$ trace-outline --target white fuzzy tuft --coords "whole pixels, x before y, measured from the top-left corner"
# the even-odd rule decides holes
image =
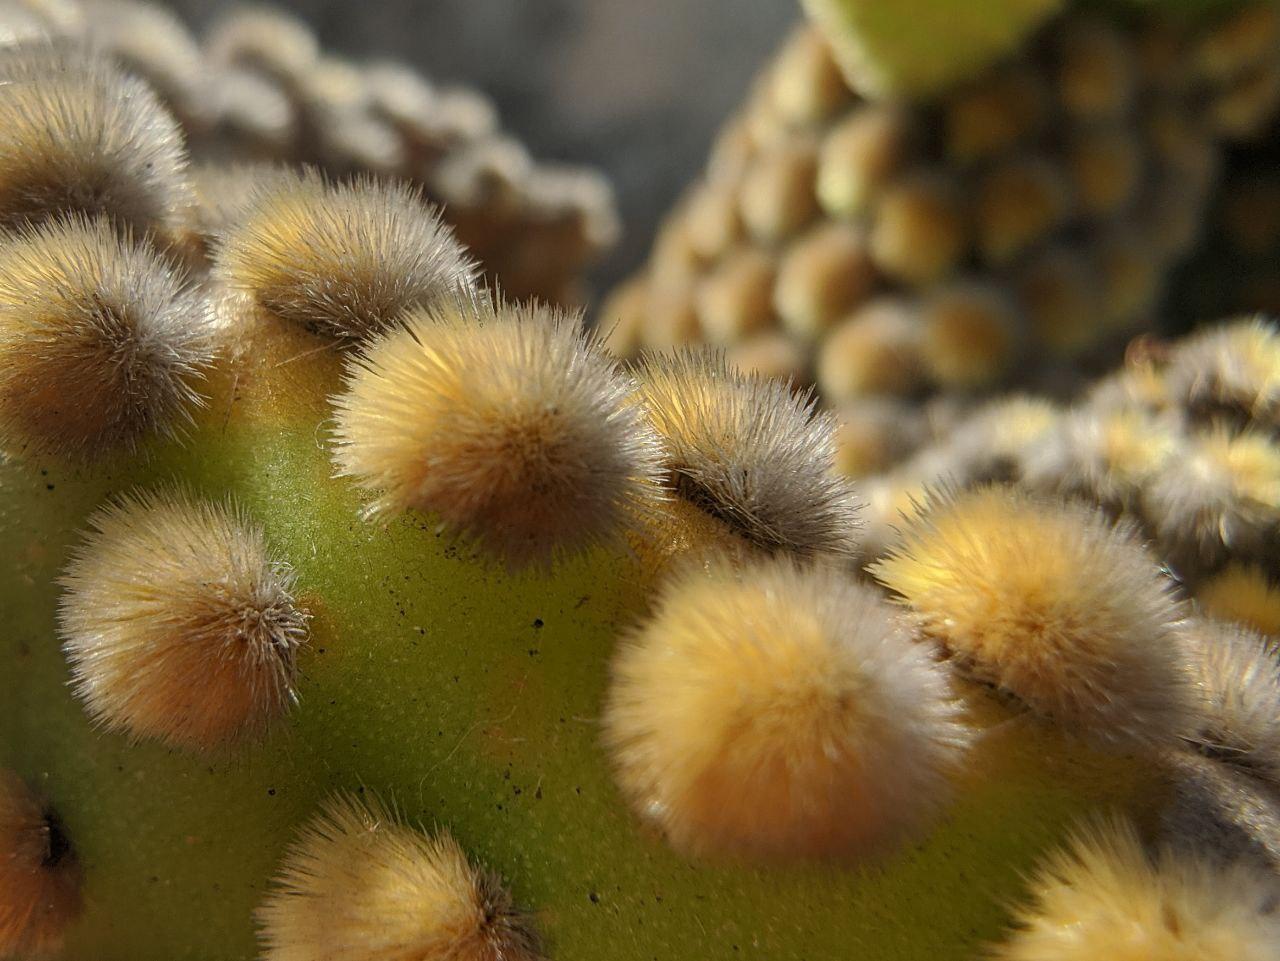
[[[1200,415],[1228,413],[1260,427],[1280,428],[1280,331],[1274,322],[1263,318],[1251,318],[1211,328],[1186,339],[1176,348],[1167,374],[1171,394],[1181,403]]]
[[[87,221],[77,217],[28,228],[0,240],[0,444],[9,451],[91,458],[116,449],[131,449],[153,434],[173,434],[201,400],[196,388],[214,357],[214,323],[208,302],[173,266],[150,248],[134,245],[104,220]]]
[[[1199,618],[1190,624],[1192,677],[1201,696],[1199,724],[1192,740],[1203,753],[1238,767],[1266,781],[1280,786],[1280,649],[1275,642],[1242,627]]]
[[[214,276],[233,297],[228,306],[233,312],[246,304],[278,319],[342,341],[359,342],[389,328],[405,310],[443,304],[475,287],[475,267],[434,208],[425,202],[418,191],[408,185],[363,178],[334,185],[316,171],[280,172],[262,181],[216,240]]]
[[[786,382],[767,379],[731,368],[720,354],[695,349],[648,357],[638,372],[638,392],[665,447],[665,467],[674,492],[757,547],[804,555],[851,552],[855,549],[857,502],[850,482],[835,471],[835,421],[831,414],[817,412],[811,394],[796,394]]]
[[[293,572],[268,552],[263,533],[234,508],[196,500],[177,492],[128,495],[91,517],[89,533],[63,575],[59,620],[74,691],[96,724],[138,738],[156,738],[177,747],[204,753],[260,732],[296,701],[296,653],[307,637],[307,615],[295,602]]]
[[[1024,451],[1022,462],[1023,481],[1031,488],[1061,495],[1081,497],[1116,513],[1135,510],[1146,487],[1179,452],[1181,433],[1175,424],[1136,408],[1098,409],[1086,406],[1075,410],[1061,419],[1058,428]]]
[[[187,158],[181,129],[144,81],[125,75],[103,57],[71,45],[24,44],[0,52],[0,225],[11,228],[69,213],[106,217],[140,236],[151,231],[167,238],[179,224],[192,199],[185,178]]]
[[[1280,530],[1280,445],[1261,432],[1235,433],[1219,426],[1188,437],[1184,451],[1153,478],[1143,494],[1143,511],[1175,567],[1192,571],[1207,569],[1226,558],[1242,559],[1265,550]]]
[[[337,444],[334,457],[340,471],[377,495],[369,510],[379,516],[417,509],[435,514],[449,531],[513,566],[543,562],[617,537],[638,521],[658,489],[659,446],[641,411],[630,399],[631,384],[608,355],[583,332],[578,318],[546,307],[494,306],[486,300],[459,299],[447,308],[411,313],[398,327],[378,337],[348,363],[344,392],[335,399]]]

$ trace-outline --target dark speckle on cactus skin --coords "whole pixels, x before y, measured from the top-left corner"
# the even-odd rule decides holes
[[[41,862],[41,868],[57,868],[72,856],[72,847],[59,818],[56,812],[51,808],[46,808],[42,815],[48,840],[47,845],[47,850]]]

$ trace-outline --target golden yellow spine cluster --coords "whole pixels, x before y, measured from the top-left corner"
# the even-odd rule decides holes
[[[660,449],[658,439],[633,399],[631,382],[581,328],[579,317],[542,307],[499,307],[482,298],[460,296],[455,302],[410,313],[398,327],[373,340],[347,366],[344,391],[336,399],[336,464],[361,487],[377,493],[369,513],[385,517],[416,509],[434,515],[455,534],[514,566],[551,559],[601,541],[616,541],[620,532],[638,526],[659,496]]]
[[[1184,730],[1192,708],[1183,677],[1187,655],[1179,633],[1184,615],[1170,581],[1127,526],[1111,524],[1093,508],[1031,496],[1014,488],[986,486],[931,499],[905,528],[892,550],[869,570],[904,603],[914,620],[974,677],[1002,689],[1035,711],[1087,736],[1105,740],[1161,742]]]
[[[919,830],[939,811],[971,738],[946,672],[874,588],[857,584],[837,568],[782,559],[754,563],[739,571],[724,563],[676,579],[659,599],[653,617],[623,642],[614,660],[613,684],[604,716],[605,734],[623,788],[643,817],[654,822],[677,848],[695,853],[752,855],[769,859],[864,858]]]
[[[435,209],[415,189],[401,182],[382,182],[364,177],[336,183],[313,171],[297,173],[280,170],[266,176],[223,216],[223,229],[214,235],[212,276],[220,289],[228,294],[225,311],[261,311],[268,316],[344,342],[356,343],[382,331],[403,311],[444,302],[476,289],[475,265]]]
[[[1083,961],[1103,957],[1173,961],[1273,961],[1280,938],[1280,914],[1275,910],[1276,885],[1264,872],[1244,862],[1221,866],[1204,857],[1162,849],[1153,856],[1146,851],[1133,826],[1122,821],[1103,822],[1078,833],[1070,845],[1048,860],[1032,883],[1033,903],[1019,911],[1019,931],[993,952],[997,961]]]
[[[36,226],[26,226],[0,239],[0,429],[10,450],[92,458],[114,451],[131,450],[156,433],[172,434],[191,421],[192,410],[201,403],[201,383],[212,364],[217,345],[216,324],[208,297],[155,249],[136,243],[109,221],[71,214]]]

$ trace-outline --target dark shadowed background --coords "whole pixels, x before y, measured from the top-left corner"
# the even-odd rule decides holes
[[[608,174],[617,191],[626,230],[620,246],[594,276],[603,287],[641,263],[656,223],[684,184],[698,173],[719,123],[744,97],[752,75],[800,14],[796,0],[280,0],[275,4],[302,16],[316,29],[326,49],[351,57],[390,56],[415,64],[432,79],[476,86],[496,100],[504,125],[540,157],[596,166]],[[169,0],[186,21],[200,28],[230,4],[215,0]]]

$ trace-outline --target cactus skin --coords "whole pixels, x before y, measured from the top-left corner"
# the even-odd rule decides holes
[[[869,96],[902,95],[925,98],[977,73],[984,66],[1017,47],[1023,37],[1064,5],[1062,0],[997,0],[993,2],[956,4],[948,0],[918,0],[889,4],[868,0],[802,0],[811,17],[822,26],[833,43],[843,70],[856,90]]]
[[[801,0],[810,17],[823,28],[852,87],[867,97],[931,98],[972,77],[1013,50],[1040,24],[1067,5],[1061,0],[998,0],[961,4],[946,0],[913,0],[885,4],[874,0]],[[1241,0],[1158,0],[1162,15],[1190,19],[1231,10]],[[1105,13],[1123,12],[1126,7],[1141,11],[1157,6],[1157,0],[1090,0],[1076,6],[1095,7]]]
[[[64,959],[237,959],[255,956],[251,914],[293,830],[335,789],[368,789],[394,801],[410,820],[446,825],[470,853],[508,877],[518,902],[531,907],[557,959],[597,958],[603,944],[617,961],[682,955],[692,944],[704,958],[729,958],[750,944],[771,956],[839,957],[850,943],[884,959],[962,958],[997,935],[1022,874],[1082,810],[1109,804],[1141,810],[1156,781],[1150,769],[1122,756],[1103,756],[1024,716],[986,737],[944,822],[917,847],[904,848],[870,871],[830,865],[763,869],[683,860],[637,825],[611,781],[597,726],[612,638],[642,610],[647,587],[637,561],[601,552],[561,564],[552,574],[512,576],[461,555],[423,518],[372,525],[358,519],[362,501],[348,482],[334,478],[320,426],[338,362],[327,352],[296,359],[309,335],[276,329],[244,351],[234,387],[224,380],[187,443],[162,443],[141,460],[87,468],[10,459],[0,475],[0,535],[6,544],[0,602],[8,615],[0,656],[12,668],[0,676],[0,733],[0,761],[36,785],[55,805],[84,867],[86,912],[69,934]],[[311,641],[300,655],[300,704],[264,742],[207,759],[96,732],[66,687],[67,669],[55,637],[56,579],[87,515],[112,492],[176,477],[198,494],[235,497],[264,528],[271,547],[297,568],[299,600],[313,613]],[[980,697],[973,709],[989,724],[1003,718],[1004,710]]]

